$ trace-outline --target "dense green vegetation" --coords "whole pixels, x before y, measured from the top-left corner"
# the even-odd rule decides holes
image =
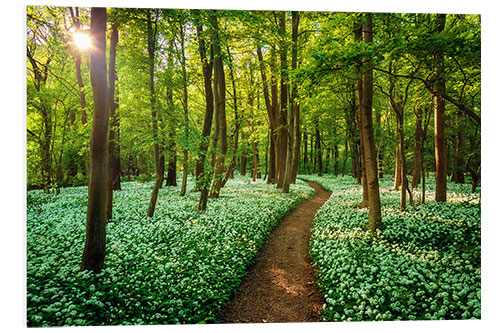
[[[367,211],[359,208],[360,188],[348,177],[333,177],[299,176],[303,179],[316,182],[332,193],[330,199],[316,214],[311,241],[311,253],[319,273],[319,284],[325,295],[325,319],[331,321],[458,319],[481,319],[481,213],[478,195],[470,194],[464,185],[450,183],[450,200],[445,204],[430,203],[409,207],[404,214],[398,211],[398,193],[390,189],[392,183],[385,179],[381,182],[381,199],[383,203],[383,227],[376,235],[366,231]]]
[[[106,266],[99,274],[78,270],[85,235],[86,187],[64,188],[59,195],[46,194],[41,190],[28,191],[27,250],[27,312],[28,326],[159,324],[214,322],[216,314],[238,288],[248,268],[256,258],[257,250],[261,247],[276,224],[298,203],[313,194],[314,190],[302,182],[293,186],[289,194],[283,196],[274,186],[266,185],[261,179],[251,183],[248,178],[238,177],[228,182],[226,191],[202,213],[196,211],[197,195],[189,188],[186,197],[179,197],[175,188],[167,188],[159,193],[157,216],[148,219],[144,214],[153,184],[149,182],[127,182],[122,184],[123,188],[116,196],[115,217],[108,224]]]
[[[319,283],[325,297],[325,321],[463,319],[481,318],[481,18],[478,14],[380,13],[224,10],[188,9],[27,6],[26,15],[27,326],[197,323],[214,322],[217,314],[237,288],[273,227],[298,203],[314,193],[302,180],[316,181],[332,193],[330,200],[317,212],[310,251],[318,269]]]

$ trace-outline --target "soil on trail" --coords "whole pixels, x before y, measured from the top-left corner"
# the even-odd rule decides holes
[[[315,282],[316,278],[314,270],[310,262],[309,249],[309,241],[313,220],[316,212],[329,197],[329,193],[315,183],[306,182],[317,191],[315,196],[303,202],[284,218],[271,234],[268,241],[259,252],[258,259],[243,281],[239,292],[229,303],[227,307],[218,318],[220,323],[313,322],[321,321],[320,315],[324,300]]]

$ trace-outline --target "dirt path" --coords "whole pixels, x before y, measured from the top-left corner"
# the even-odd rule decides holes
[[[257,262],[250,270],[243,282],[239,293],[229,302],[228,306],[219,318],[219,323],[303,322],[316,322],[321,320],[320,315],[324,301],[314,281],[316,280],[314,270],[310,263],[309,252],[309,245],[310,233],[315,213],[329,197],[329,193],[316,184],[308,182],[317,192],[315,196],[303,202],[284,218],[271,234],[268,241],[260,251]]]

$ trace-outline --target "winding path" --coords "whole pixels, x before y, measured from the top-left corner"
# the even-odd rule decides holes
[[[320,315],[324,300],[315,283],[316,279],[314,269],[310,263],[309,250],[309,244],[310,234],[315,213],[329,197],[329,193],[315,183],[306,182],[317,191],[315,196],[301,203],[284,218],[271,234],[268,241],[260,251],[256,264],[250,269],[248,274],[242,283],[240,291],[229,303],[227,307],[218,318],[220,323],[305,322],[316,322],[321,321]]]

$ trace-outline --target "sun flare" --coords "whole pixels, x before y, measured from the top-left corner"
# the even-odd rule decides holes
[[[75,32],[73,35],[73,41],[78,48],[78,49],[82,50],[86,50],[90,48],[91,46],[91,39],[89,35],[83,32]]]

